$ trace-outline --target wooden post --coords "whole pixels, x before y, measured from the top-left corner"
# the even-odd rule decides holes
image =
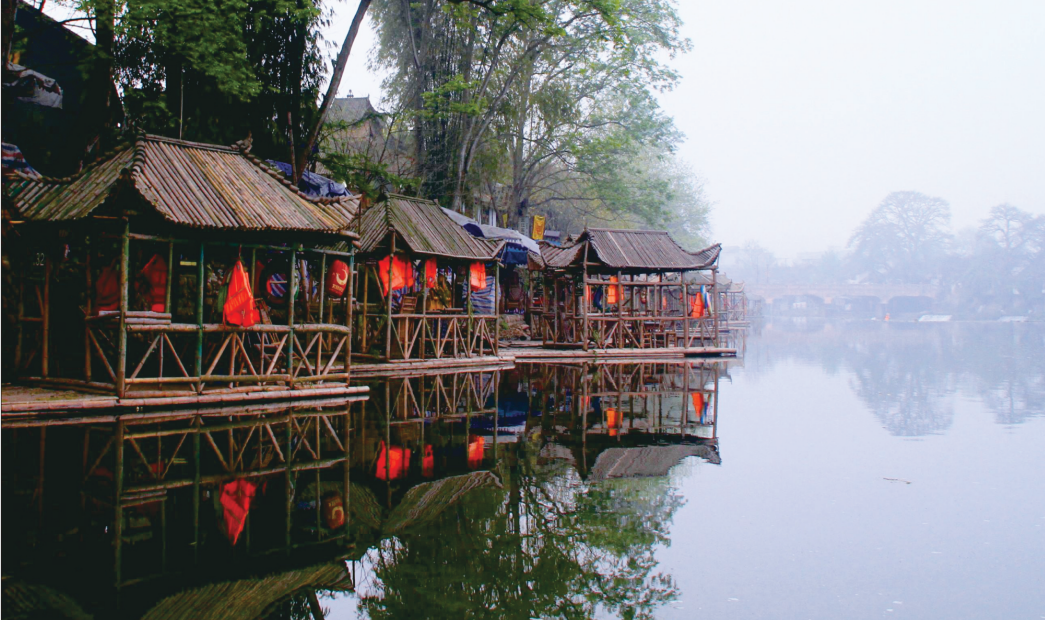
[[[289,385],[290,389],[294,389],[294,367],[295,333],[294,329],[295,323],[295,313],[297,286],[297,252],[298,246],[294,246],[291,252],[288,277],[288,325],[290,329],[288,336],[288,343],[287,364],[289,379]]]
[[[193,552],[194,564],[198,564],[200,538],[199,534],[200,516],[201,490],[201,465],[200,450],[201,442],[200,433],[201,417],[198,415],[194,417],[192,425],[192,436],[194,467],[193,468]]]
[[[622,270],[618,270],[617,278],[616,291],[618,316],[617,331],[617,340],[621,349],[625,345],[624,334],[625,328],[623,315],[624,301],[623,275]]]
[[[436,258],[425,258],[422,263],[422,272],[421,276],[422,282],[421,323],[420,346],[420,357],[423,361],[426,357],[426,343],[428,339],[427,306],[428,287],[427,278],[427,264],[428,260],[436,261]]]
[[[49,345],[50,337],[50,286],[53,270],[53,265],[49,253],[45,258],[43,296],[43,305],[41,309],[42,338],[41,339],[41,375],[46,379],[49,375],[49,357],[50,349]]]
[[[93,281],[91,267],[91,253],[90,236],[85,236],[85,241],[86,253],[85,257],[86,303],[86,316],[89,317],[93,314]],[[90,326],[85,320],[84,325],[85,332],[84,335],[85,356],[84,363],[84,373],[85,381],[89,383],[92,379],[92,357],[90,337]]]
[[[368,328],[367,330],[368,312],[368,303],[369,277],[373,271],[365,263],[363,266],[364,274],[362,279],[363,293],[362,318],[361,349],[364,354],[368,351],[367,340]]]
[[[588,251],[590,246],[590,242],[586,242],[583,260],[583,266],[581,288],[581,295],[583,318],[583,325],[582,342],[584,351],[589,351],[588,342],[589,326],[588,307],[590,303],[588,292]]]
[[[120,292],[118,348],[118,365],[116,375],[116,389],[118,398],[124,398],[126,391],[125,378],[126,374],[127,340],[126,322],[129,302],[129,257],[130,227],[129,220],[125,220],[121,237],[121,247],[119,280]]]
[[[172,240],[168,244],[168,250],[167,271],[165,297],[164,306],[165,312],[172,313],[171,304],[172,284],[174,268],[174,244]]]
[[[494,310],[495,334],[493,350],[494,355],[499,355],[499,345],[500,323],[499,319],[500,315],[500,309],[499,262],[495,261],[494,305]]]
[[[711,295],[709,296],[712,300],[712,305],[713,307],[711,313],[713,324],[713,341],[712,346],[717,347],[719,346],[719,333],[718,310],[717,277],[717,267],[712,269],[712,276]]]
[[[684,341],[683,348],[688,348],[690,345],[690,312],[689,293],[688,284],[685,280],[685,276],[683,272],[682,276],[683,286],[683,293],[682,308],[684,319],[684,331],[683,329]]]
[[[114,440],[115,458],[114,487],[114,514],[115,518],[114,527],[115,571],[115,584],[118,589],[122,582],[122,559],[123,505],[122,501],[124,470],[124,438],[125,428],[123,420],[118,420],[116,426],[116,431]]]
[[[344,373],[346,374],[345,384],[349,384],[350,380],[351,351],[353,336],[352,332],[354,313],[354,294],[356,277],[355,270],[354,252],[349,258],[349,268],[347,288],[342,302],[345,307],[345,324],[349,330],[343,354]],[[351,418],[346,418],[346,424],[349,424]],[[347,502],[345,508],[347,515]]]
[[[393,278],[395,258],[394,257],[396,245],[395,240],[396,235],[393,231],[390,236],[390,246],[388,276],[388,286],[386,298],[386,317],[385,360],[391,361],[391,340],[393,328],[392,323],[392,306],[393,284]]]
[[[327,255],[324,253],[321,254],[321,261],[319,283],[320,296],[319,303],[319,316],[320,322],[323,322],[325,303],[325,288],[326,269]]]
[[[200,379],[197,383],[197,392],[202,394],[203,386],[202,377],[204,373],[202,356],[203,348],[203,341],[205,278],[204,260],[205,258],[205,244],[201,241],[199,247],[199,252],[197,266],[197,293],[196,308],[197,330],[197,339],[195,355],[195,370],[196,374]]]

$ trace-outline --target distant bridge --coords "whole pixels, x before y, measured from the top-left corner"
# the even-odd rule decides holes
[[[901,296],[924,296],[936,298],[940,288],[930,285],[865,284],[840,285],[758,284],[748,282],[745,286],[745,290],[749,297],[759,296],[770,302],[782,297],[797,295],[812,295],[822,298],[826,303],[830,303],[835,297],[846,296],[870,296],[877,297],[883,302],[887,302],[894,297]]]

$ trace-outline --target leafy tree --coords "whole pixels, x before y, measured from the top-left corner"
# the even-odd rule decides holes
[[[945,249],[949,235],[947,230],[950,220],[949,204],[945,200],[912,191],[890,193],[857,229],[849,241],[849,246],[853,251],[853,262],[873,280],[916,283],[929,280],[933,274],[932,268]]]

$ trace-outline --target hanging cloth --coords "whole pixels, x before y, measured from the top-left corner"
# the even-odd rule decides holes
[[[617,276],[611,276],[610,279],[611,285],[609,286],[606,298],[607,304],[612,305],[617,304],[620,298],[620,285],[617,284],[618,280]]]
[[[413,265],[411,261],[399,256],[383,258],[378,264],[378,273],[382,288],[382,295],[386,297],[389,293],[389,280],[390,262],[391,264],[391,290],[398,290],[414,284]]]
[[[167,262],[158,254],[154,254],[144,267],[141,272],[148,283],[148,289],[145,296],[152,312],[163,313],[166,308]]]
[[[110,265],[105,267],[100,270],[95,286],[96,290],[96,296],[95,300],[96,312],[107,311],[116,311],[119,307],[120,299],[119,275],[117,270]]]
[[[425,261],[424,265],[426,285],[428,289],[435,288],[437,281],[437,264],[435,258],[430,258]]]
[[[485,263],[479,262],[473,262],[470,266],[470,278],[469,280],[470,290],[475,291],[485,290],[486,286],[486,268]]]
[[[250,510],[251,501],[256,495],[256,485],[248,480],[241,479],[225,484],[222,488],[220,499],[224,515],[225,533],[234,547],[244,528],[245,522]]]
[[[484,447],[485,443],[485,438],[481,436],[470,436],[467,448],[467,461],[469,469],[476,469],[482,464]]]
[[[698,416],[702,414],[705,404],[704,396],[702,392],[694,392],[691,394],[691,398],[694,409]]]
[[[394,480],[404,476],[409,466],[410,450],[400,447],[395,447],[387,448],[382,440],[379,445],[379,454],[376,467],[376,475],[378,479],[385,480]]]
[[[250,327],[254,325],[261,319],[256,302],[253,297],[248,275],[241,261],[237,261],[233,268],[228,287],[228,292],[223,306],[225,323],[246,327]]]
[[[689,316],[693,318],[698,318],[704,315],[704,304],[703,295],[699,292],[696,294],[691,296],[690,303],[690,312]]]
[[[349,268],[347,264],[340,260],[336,260],[331,263],[329,268],[326,280],[326,292],[332,297],[337,298],[341,298],[346,290],[349,276]]]

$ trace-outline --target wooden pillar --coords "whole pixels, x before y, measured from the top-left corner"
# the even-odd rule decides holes
[[[114,542],[115,556],[114,560],[115,574],[115,584],[118,589],[122,582],[122,546],[123,524],[123,497],[124,465],[124,442],[125,426],[123,420],[117,420],[114,442],[115,458],[114,479]]]
[[[427,307],[428,288],[427,275],[427,260],[435,261],[434,257],[423,259],[421,271],[422,289],[421,313],[420,358],[423,360],[426,356],[426,345],[428,338]]]
[[[168,248],[167,271],[165,292],[164,311],[168,313],[172,313],[171,302],[174,267],[174,245],[173,241],[168,241]]]
[[[204,372],[202,355],[204,334],[203,330],[204,318],[205,272],[204,262],[205,256],[205,244],[201,241],[199,247],[199,251],[197,263],[197,291],[196,308],[197,330],[197,339],[195,355],[195,375],[201,379],[197,382],[197,392],[202,394],[203,386],[202,376]]]
[[[126,374],[127,340],[126,322],[129,302],[129,230],[130,226],[129,220],[125,220],[121,237],[121,248],[119,277],[120,295],[119,307],[120,313],[119,318],[118,351],[116,378],[116,390],[118,398],[124,398],[126,391],[125,378]]]
[[[686,283],[683,275],[683,300],[684,330],[684,341],[683,348],[688,348],[690,345],[690,324],[691,320],[688,283]]]
[[[718,309],[718,295],[716,290],[717,286],[717,267],[712,269],[712,283],[711,288],[712,294],[709,296],[712,300],[713,310],[712,308],[711,313],[713,324],[713,342],[712,346],[719,347],[719,332]]]
[[[325,296],[326,265],[327,261],[327,257],[326,253],[321,253],[321,259],[319,283],[320,298],[319,301],[319,322],[324,322]]]
[[[500,304],[499,267],[500,267],[499,262],[495,262],[494,304],[494,313],[495,333],[493,351],[494,355],[499,355],[499,345],[500,323],[499,319],[500,315]]]
[[[290,390],[294,388],[294,377],[295,327],[295,312],[297,288],[297,256],[298,246],[294,246],[291,252],[288,280],[288,325],[290,329],[288,336],[288,342],[287,365],[289,377],[289,384]]]
[[[583,318],[583,325],[582,342],[584,352],[589,350],[588,344],[589,324],[588,309],[590,302],[588,291],[588,251],[590,246],[590,242],[585,244],[585,249],[583,259],[583,266],[581,287],[581,295]]]
[[[201,417],[198,415],[194,417],[192,425],[192,439],[194,464],[193,471],[193,556],[194,564],[198,564],[200,538],[199,534],[201,494],[201,457],[200,452],[201,442],[200,435]]]
[[[394,256],[396,247],[395,239],[396,235],[393,231],[390,236],[390,245],[388,275],[388,287],[386,297],[386,325],[385,352],[384,356],[386,360],[391,361],[391,342],[393,329],[392,320],[392,304],[394,264],[395,260]]]
[[[44,277],[41,316],[42,335],[41,340],[41,375],[45,378],[49,377],[50,339],[50,287],[53,271],[53,265],[49,253],[45,256]]]
[[[349,330],[343,355],[344,371],[346,375],[345,381],[346,385],[350,382],[351,351],[353,336],[352,332],[354,313],[354,295],[353,295],[356,277],[355,270],[354,252],[349,258],[349,280],[343,300],[345,315],[345,325]],[[346,424],[350,423],[350,418],[346,418]],[[347,503],[345,508],[347,512]]]
[[[86,317],[91,317],[93,313],[93,281],[91,261],[91,257],[92,253],[89,236],[85,236],[85,257],[86,305]],[[85,319],[84,326],[84,344],[85,348],[84,371],[84,377],[86,382],[90,383],[92,379],[92,353],[90,337],[90,325]]]

